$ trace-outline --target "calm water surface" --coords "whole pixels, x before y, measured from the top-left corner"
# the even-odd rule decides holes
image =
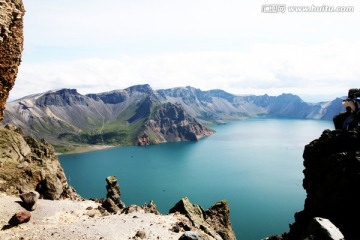
[[[288,230],[288,224],[294,221],[293,215],[297,211],[302,210],[306,194],[302,187],[303,174],[302,155],[304,146],[314,139],[319,137],[324,129],[333,129],[332,122],[327,121],[256,118],[213,127],[217,133],[196,143],[189,142],[169,143],[145,147],[122,147],[86,153],[60,156],[61,163],[70,182],[83,197],[89,198],[93,197],[102,198],[106,196],[105,178],[110,175],[117,175],[121,189],[121,197],[126,205],[134,204],[141,205],[153,199],[161,212],[166,213],[183,197],[187,196],[192,203],[200,205],[207,209],[216,202],[223,199],[229,200],[231,212],[231,221],[238,240],[256,240],[275,234],[280,234]]]

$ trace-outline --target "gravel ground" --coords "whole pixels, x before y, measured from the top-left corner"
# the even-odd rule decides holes
[[[184,220],[182,215],[157,215],[150,213],[145,213],[142,209],[128,214],[122,214],[103,216],[97,209],[97,203],[90,201],[75,201],[65,200],[53,201],[40,199],[37,208],[31,212],[32,217],[30,221],[15,227],[10,228],[6,227],[10,218],[17,212],[26,210],[20,204],[20,198],[6,195],[0,193],[0,233],[0,239],[73,239],[125,239],[141,239],[135,236],[139,230],[145,232],[146,239],[178,239],[184,232],[176,233],[170,230],[180,220]]]

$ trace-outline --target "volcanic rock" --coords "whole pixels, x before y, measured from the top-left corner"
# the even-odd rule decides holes
[[[201,206],[192,204],[189,199],[185,197],[180,200],[172,209],[170,209],[169,213],[174,213],[178,212],[186,216],[191,222],[194,227],[202,229],[206,233],[216,238],[227,240],[234,240],[236,239],[230,220],[230,210],[227,201],[223,200],[215,204],[207,210],[203,210]]]
[[[25,11],[22,0],[0,0],[0,70],[0,123],[2,122],[6,101],[13,86],[18,72],[18,67],[21,61],[21,56],[23,49],[23,18]]]
[[[26,211],[21,211],[23,212],[18,212],[15,214],[13,216],[9,221],[9,225],[13,226],[17,226],[17,225],[25,223],[30,221],[31,215],[31,213]]]
[[[40,195],[39,193],[35,191],[31,191],[31,192],[21,194],[20,197],[23,202],[23,206],[28,210],[32,211],[36,209],[38,198],[39,200]]]
[[[118,213],[122,210],[121,209],[125,208],[125,204],[121,201],[120,196],[120,187],[118,183],[117,185],[117,180],[116,176],[108,176],[106,179],[107,185],[106,187],[107,191],[107,197],[103,203],[103,207],[112,213]]]
[[[360,235],[360,223],[358,219],[360,211],[360,136],[358,132],[353,131],[325,130],[319,139],[313,141],[305,147],[303,156],[305,169],[304,174],[303,186],[306,191],[307,195],[304,206],[304,210],[295,214],[295,222],[290,227],[290,232],[284,235],[284,239],[298,239],[303,237],[311,221],[316,217],[326,218],[338,227],[347,240],[358,239]]]

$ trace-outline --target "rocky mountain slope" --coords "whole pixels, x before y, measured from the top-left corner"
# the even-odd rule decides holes
[[[259,115],[267,115],[271,117],[297,118],[306,119],[322,119],[331,120],[335,114],[341,111],[341,100],[339,99],[330,102],[316,103],[307,103],[297,96],[292,94],[284,94],[277,96],[270,96],[266,95],[258,96],[239,96],[228,93],[222,90],[217,90],[203,91],[190,87],[176,88],[164,90],[156,90],[160,100],[165,102],[180,103],[189,114],[205,122],[217,123],[232,120],[239,120],[248,117]]]
[[[330,119],[341,110],[340,99],[331,102],[314,104],[306,103],[297,96],[286,93],[276,97],[266,95],[262,96],[236,96],[221,90],[202,91],[191,87],[169,89],[165,90],[154,90],[148,85],[136,85],[123,90],[117,90],[103,93],[82,95],[74,89],[63,89],[50,91],[25,97],[7,104],[4,123],[12,124],[20,127],[24,130],[25,134],[46,139],[56,147],[58,151],[65,151],[77,144],[128,145],[142,145],[173,141],[195,141],[202,137],[210,135],[213,131],[203,125],[222,123],[233,120],[238,120],[257,115],[267,115],[271,117]]]
[[[3,119],[3,112],[5,107],[6,99],[8,98],[10,90],[11,90],[14,84],[15,80],[21,60],[21,56],[23,48],[23,17],[25,12],[23,4],[21,0],[0,0],[0,62],[0,123]]]
[[[118,90],[106,93],[82,95],[73,89],[63,89],[30,96],[21,99],[7,104],[5,123],[11,123],[22,128],[26,134],[46,139],[54,145],[65,145],[70,142],[89,144],[119,145],[149,144],[173,141],[195,141],[202,137],[210,135],[214,132],[205,127],[194,118],[187,114],[183,108],[179,105],[161,102],[148,85],[139,85],[122,90]]]

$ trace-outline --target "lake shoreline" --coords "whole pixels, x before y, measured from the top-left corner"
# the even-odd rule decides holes
[[[64,155],[76,154],[85,153],[96,151],[105,150],[113,148],[119,147],[121,146],[105,145],[85,145],[81,146],[78,146],[74,148],[75,149],[64,153],[58,152],[55,153],[57,156]]]

